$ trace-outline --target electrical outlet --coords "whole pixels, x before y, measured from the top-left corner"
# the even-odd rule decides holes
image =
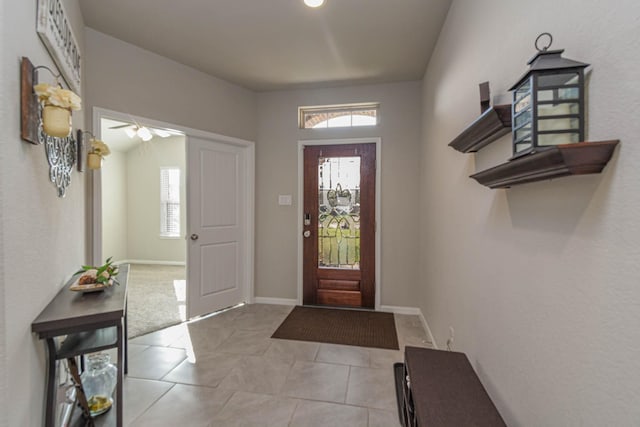
[[[455,334],[454,328],[451,325],[449,328],[449,338],[448,338],[446,343],[446,347],[448,351],[451,351],[453,346]]]

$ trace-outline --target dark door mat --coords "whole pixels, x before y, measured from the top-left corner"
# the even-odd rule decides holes
[[[399,348],[393,313],[388,313],[358,310],[336,309],[296,306],[271,337],[274,338],[308,341],[398,350]]]

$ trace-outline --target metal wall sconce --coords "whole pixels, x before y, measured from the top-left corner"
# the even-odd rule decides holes
[[[70,110],[63,108],[66,112],[61,115],[55,112],[51,115],[47,112],[47,120],[53,119],[53,123],[49,122],[45,125],[43,121],[43,108],[42,103],[35,91],[33,86],[37,84],[37,69],[47,69],[57,80],[59,76],[54,73],[48,68],[43,66],[34,67],[28,58],[23,57],[21,63],[21,139],[36,145],[44,145],[47,159],[50,167],[49,173],[50,181],[56,186],[59,197],[64,197],[71,180],[71,174],[77,162],[81,171],[81,162],[78,162],[79,143],[74,139],[71,129]]]
[[[79,151],[78,155],[79,171],[82,164],[82,170],[84,170],[84,163],[83,165],[85,146],[87,149],[86,160],[86,164],[89,169],[96,170],[102,168],[102,161],[104,157],[110,154],[110,150],[106,143],[96,138],[91,132],[78,130],[78,143]],[[88,135],[90,137],[88,141],[85,141]]]
[[[554,146],[580,142],[585,140],[584,70],[589,64],[561,57],[564,49],[548,50],[552,43],[552,36],[548,33],[541,33],[534,43],[538,53],[528,61],[529,69],[509,91],[513,91],[512,111],[513,123],[513,150],[514,158]],[[549,40],[545,47],[538,47],[539,40],[546,36]]]

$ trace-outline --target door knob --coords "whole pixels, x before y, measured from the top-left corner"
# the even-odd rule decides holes
[[[308,230],[307,230],[303,232],[303,236],[306,238],[309,238],[311,234],[312,233]]]
[[[193,234],[190,236],[191,240],[196,241],[194,240],[198,240],[199,236],[198,235],[194,233],[195,234]]]

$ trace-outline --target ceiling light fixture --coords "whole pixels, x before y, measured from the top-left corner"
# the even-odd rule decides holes
[[[144,127],[140,127],[137,131],[137,135],[145,142],[151,140],[153,137],[149,129],[143,126]]]
[[[136,130],[132,128],[129,127],[124,129],[125,132],[129,138],[134,138],[136,135]]]
[[[325,1],[323,0],[304,0],[304,2],[308,7],[315,8],[319,7],[323,5]]]

